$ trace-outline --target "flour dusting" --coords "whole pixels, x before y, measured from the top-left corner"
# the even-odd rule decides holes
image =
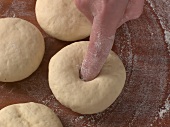
[[[165,114],[168,112],[169,112],[170,108],[170,95],[169,95],[165,102],[164,106],[162,107],[158,113],[160,118],[163,119]]]
[[[167,47],[170,55],[170,20],[169,22],[170,16],[170,6],[169,8],[170,4],[170,1],[166,0],[159,1],[147,0],[150,4],[150,5],[154,11],[157,16],[164,31],[165,37],[165,42],[167,43],[168,47]],[[163,5],[166,4],[166,6]],[[161,6],[163,7],[160,7]]]
[[[167,46],[169,56],[170,54],[170,6],[169,8],[170,4],[170,1],[168,0],[162,0],[156,1],[158,0],[147,0],[147,1],[150,5],[153,10],[154,14],[156,15],[161,27],[164,32],[164,41]],[[152,124],[149,126],[154,126],[154,123],[157,123],[159,120],[160,119],[163,121],[166,114],[169,113],[170,109],[170,100],[169,102],[170,97],[170,93],[166,93],[169,94],[167,98],[164,103],[164,106],[160,108],[159,107],[157,113],[159,113],[155,116],[155,120],[153,120]],[[164,126],[166,125],[162,122],[159,122],[160,126],[162,125]],[[169,71],[168,67],[167,70],[168,71]],[[161,41],[160,43],[162,43]],[[168,80],[168,77],[167,78]],[[168,82],[167,83],[168,85]]]
[[[23,17],[28,16],[32,17],[30,16],[35,16],[35,13],[31,11],[30,12],[30,7],[36,8],[33,6],[32,7],[32,2],[30,2],[34,0],[32,0],[28,2],[29,1],[17,0],[12,0],[10,4],[9,5],[8,9],[5,9],[5,10],[2,15],[4,17]],[[0,10],[1,8],[1,1],[0,3]]]
[[[165,31],[167,30],[164,31],[165,35],[165,40],[168,46],[167,49],[168,47],[169,54],[170,56],[170,31]]]

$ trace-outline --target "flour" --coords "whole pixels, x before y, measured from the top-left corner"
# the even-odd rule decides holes
[[[114,41],[115,37],[115,35],[112,36],[107,39],[109,39],[113,41]]]
[[[163,119],[166,113],[169,112],[170,108],[170,95],[169,95],[165,102],[164,106],[162,107],[158,113],[160,118]]]
[[[161,26],[164,32],[164,41],[167,45],[168,53],[170,56],[170,23],[169,19],[170,15],[169,16],[170,10],[169,5],[170,7],[170,1],[166,0],[158,1],[151,0],[147,0],[147,1],[150,5],[153,10],[153,11],[157,17],[157,19],[158,19]],[[169,98],[170,100],[170,94],[165,101],[164,105],[159,109],[160,110],[156,112],[159,114],[155,116],[155,120],[153,120],[152,124],[149,126],[154,126],[154,123],[159,120],[163,120],[166,114],[169,113],[170,107],[170,103]],[[158,123],[161,124],[161,123],[162,122]]]
[[[165,37],[164,35],[165,39],[166,44],[167,42],[168,47],[167,47],[170,55],[170,21],[167,21],[167,19],[170,19],[170,10],[169,5],[170,7],[170,1],[166,0],[162,0],[164,3],[165,4],[168,6],[164,7],[164,11],[157,7],[155,7],[159,5],[155,5],[158,4],[160,5],[158,6],[162,5],[158,3],[161,3],[162,2],[155,2],[152,0],[147,0],[150,4],[150,5],[154,11],[157,16],[164,31]],[[166,10],[166,14],[165,12]]]
[[[165,31],[167,30],[164,31],[165,35],[165,40],[168,46],[167,49],[168,47],[169,54],[170,56],[170,31]]]
[[[34,0],[29,1],[29,2],[21,0],[12,0],[11,4],[9,6],[7,10],[6,8],[2,15],[4,17],[19,17],[28,16],[32,17],[30,16],[35,16],[35,13],[31,11],[30,12],[30,7],[35,7],[31,4],[34,2],[30,2]],[[2,5],[0,2],[0,9]]]
[[[15,12],[12,17],[15,18],[16,17]]]

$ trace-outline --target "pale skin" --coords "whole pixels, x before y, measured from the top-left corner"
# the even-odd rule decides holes
[[[90,42],[88,46],[87,52],[85,55],[80,71],[80,75],[83,81],[88,81],[92,80],[98,76],[110,52],[112,48],[116,31],[121,25],[130,20],[134,19],[139,18],[142,13],[144,4],[144,0],[75,0],[75,3],[78,9],[89,19],[92,24],[92,31],[90,37]]]

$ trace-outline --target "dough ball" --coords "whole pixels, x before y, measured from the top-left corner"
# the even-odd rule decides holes
[[[90,35],[91,29],[91,24],[88,20],[76,7],[74,0],[37,0],[36,5],[36,15],[38,22],[40,25],[44,30],[46,32],[55,38],[66,41],[73,41],[82,39]]]
[[[79,72],[81,64],[82,64],[83,58],[87,50],[88,42],[77,42],[75,43],[70,45],[64,48],[60,51],[54,56],[52,58],[50,61],[49,68],[49,84],[52,91],[58,101],[62,104],[76,112],[83,114],[91,114],[100,112],[104,110],[108,107],[114,102],[121,92],[124,86],[125,81],[126,77],[125,69],[121,61],[117,55],[113,52],[111,51],[104,66],[101,71],[101,72],[98,77],[91,81],[86,82],[81,80],[79,77]]]
[[[31,102],[31,103],[16,104],[8,106],[0,110],[0,126],[3,127],[63,127],[59,119],[52,110],[45,106],[44,105]]]
[[[5,19],[0,19],[0,81],[5,82],[12,82],[21,80],[26,78],[29,76],[37,69],[41,62],[43,57],[45,48],[44,39],[41,33],[40,32],[35,26],[28,22],[24,20],[16,18],[3,18]]]

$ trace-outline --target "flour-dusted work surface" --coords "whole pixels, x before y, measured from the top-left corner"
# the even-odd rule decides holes
[[[11,104],[13,104],[32,101],[44,104],[51,108],[59,117],[65,127],[170,127],[170,52],[170,0],[146,0],[143,14],[139,19],[131,21],[123,25],[117,32],[116,38],[113,49],[119,56],[122,60],[126,68],[127,74],[127,78],[125,86],[121,94],[115,102],[107,109],[103,112],[92,115],[80,115],[75,113],[63,106],[56,100],[51,91],[48,84],[48,66],[50,58],[69,43],[57,40],[50,37],[42,31],[37,22],[35,16],[35,6],[36,0],[0,0],[0,17],[15,17],[22,18],[36,25],[43,33],[46,44],[46,50],[44,58],[38,70],[28,78],[22,81],[13,83],[4,83],[0,82],[0,109]]]

